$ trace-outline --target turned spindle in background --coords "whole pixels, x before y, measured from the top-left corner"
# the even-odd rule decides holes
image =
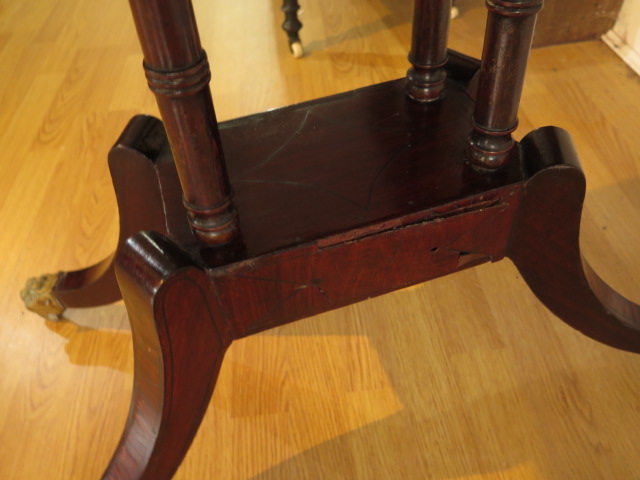
[[[497,170],[508,162],[515,143],[511,134],[517,127],[518,121],[517,114],[522,91],[525,73],[537,15],[543,4],[543,0],[486,0],[488,14],[476,104],[473,116],[474,130],[469,138],[468,153],[468,162],[476,168],[484,170]]]
[[[299,32],[302,27],[303,26],[298,17],[298,13],[300,9],[300,6],[297,0],[284,0],[281,9],[285,14],[285,19],[282,25],[283,30],[287,33],[289,46],[292,53],[297,59],[304,55],[301,40],[299,36]]]
[[[444,66],[447,60],[447,42],[452,0],[416,0],[414,6],[414,12],[411,50],[409,54],[409,60],[413,66],[407,71],[407,92],[410,98],[423,102],[428,102],[440,99],[444,89],[446,77]]]
[[[184,202],[193,231],[199,240],[210,245],[219,245],[229,242],[237,234],[237,220],[230,196],[230,191],[212,98],[209,88],[210,72],[206,55],[201,46],[192,6],[190,0],[129,0],[144,56],[144,66],[150,89],[154,92],[171,147],[183,192]]]

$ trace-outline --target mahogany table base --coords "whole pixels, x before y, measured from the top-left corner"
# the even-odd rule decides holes
[[[617,294],[597,276],[579,254],[579,227],[586,184],[568,133],[552,126],[531,132],[517,146],[507,168],[494,173],[478,172],[464,162],[474,103],[471,87],[479,63],[451,52],[444,98],[436,103],[417,103],[406,96],[404,79],[219,124],[229,176],[240,221],[241,238],[227,247],[205,248],[193,238],[182,202],[180,187],[161,122],[151,117],[134,117],[110,153],[110,165],[121,217],[121,234],[116,256],[92,268],[60,275],[50,297],[35,298],[36,307],[58,302],[63,306],[91,306],[114,301],[122,291],[132,327],[135,361],[133,398],[125,432],[103,478],[170,479],[184,457],[208,405],[225,352],[234,339],[487,262],[510,258],[538,298],[562,320],[595,340],[623,350],[640,352],[640,307]]]

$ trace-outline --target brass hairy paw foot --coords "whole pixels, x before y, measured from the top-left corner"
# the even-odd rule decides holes
[[[25,287],[21,292],[20,295],[25,304],[28,309],[40,315],[47,320],[56,321],[62,320],[65,307],[53,294],[53,290],[61,274],[46,274],[39,277],[29,279]]]

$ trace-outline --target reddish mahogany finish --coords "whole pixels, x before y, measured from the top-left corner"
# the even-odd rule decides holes
[[[592,269],[580,253],[579,234],[581,215],[585,191],[585,178],[580,168],[577,156],[567,132],[553,127],[547,127],[531,134],[521,142],[526,156],[531,159],[527,166],[530,177],[523,192],[516,225],[512,234],[507,254],[513,261],[536,296],[558,317],[587,336],[613,347],[634,352],[640,352],[640,306],[622,297],[604,282]]]
[[[171,477],[185,455],[208,405],[224,354],[231,341],[231,332],[215,299],[213,288],[206,275],[184,252],[163,238],[152,241],[150,235],[136,234],[125,243],[119,251],[116,269],[132,327],[135,360],[134,387],[130,412],[123,436],[104,475],[105,479],[140,479],[157,480]]]
[[[152,230],[186,240],[190,235],[186,218],[182,219],[183,211],[178,215],[165,216],[165,211],[175,209],[174,205],[167,202],[163,196],[173,192],[172,198],[180,195],[180,185],[175,174],[175,167],[162,123],[157,119],[147,116],[137,116],[132,119],[110,151],[108,161],[118,205],[120,220],[119,246],[131,235],[142,229]],[[117,283],[113,266],[114,254],[99,263],[86,269],[63,273],[59,278],[53,290],[54,295],[68,308],[80,308],[108,304],[121,299],[121,293]]]
[[[119,278],[137,278],[144,285],[154,276],[145,272],[176,261],[190,263],[212,287],[205,296],[182,292],[208,318],[225,331],[220,352],[234,339],[486,262],[509,256],[541,299],[566,322],[595,339],[621,349],[640,352],[640,308],[611,291],[581,262],[576,237],[585,187],[568,133],[552,127],[530,133],[516,148],[512,163],[498,173],[479,173],[464,162],[465,135],[471,127],[468,118],[474,104],[464,88],[478,66],[453,53],[446,94],[441,104],[421,104],[405,98],[403,81],[395,81],[224,123],[220,127],[241,222],[245,248],[208,249],[184,242],[181,248],[158,234],[136,234],[119,252]],[[141,478],[170,478],[192,438],[210,388],[187,401],[177,399],[182,392],[155,388],[178,368],[171,365],[180,357],[150,339],[140,339],[135,327],[136,341],[151,347],[158,360],[150,364],[146,352],[136,364],[148,365],[136,377],[157,379],[149,385],[137,384],[128,427],[105,478],[120,478],[113,472],[133,472]],[[140,432],[136,422],[163,430],[162,419],[170,415],[192,426],[173,447]],[[133,321],[159,332],[164,318],[153,308],[160,295],[147,293],[142,306],[129,306]],[[192,341],[192,329],[173,329],[166,343],[179,346]],[[185,321],[182,301],[163,302],[177,321]],[[163,282],[182,282],[182,269],[167,268]],[[211,353],[204,342],[200,350],[189,343],[188,354],[196,359]],[[219,360],[202,369],[215,379],[219,366]],[[150,411],[140,407],[139,394],[156,407]],[[124,294],[135,289],[133,280],[121,281]],[[167,458],[162,471],[150,458]],[[202,388],[204,380],[193,381],[189,388]],[[343,146],[337,152],[329,137]],[[167,203],[181,204],[178,195]],[[553,240],[539,242],[553,232]],[[146,445],[146,451],[128,445]],[[154,314],[139,315],[140,308]],[[182,408],[166,412],[179,403]]]
[[[312,202],[324,194],[327,185],[334,185],[335,207],[330,203],[331,215],[316,210],[307,223],[295,223],[285,232],[277,217],[296,217],[309,209],[295,200],[282,209],[269,209],[257,194],[237,193],[247,248],[235,254],[235,260],[222,260],[208,249],[176,245],[158,234],[137,233],[118,253],[118,275],[134,328],[136,364],[136,387],[127,429],[104,478],[168,478],[175,471],[195,432],[213,387],[224,349],[236,338],[489,261],[509,255],[537,295],[566,322],[595,339],[621,349],[640,352],[640,307],[622,298],[602,283],[580,259],[577,240],[585,184],[568,134],[552,126],[529,134],[521,143],[511,169],[498,174],[481,174],[466,168],[459,157],[459,170],[445,157],[419,155],[413,160],[437,163],[433,172],[446,192],[460,191],[437,204],[433,195],[425,195],[416,206],[402,201],[414,197],[416,190],[405,188],[412,173],[401,160],[402,167],[379,181],[383,192],[393,191],[398,203],[387,208],[381,204],[366,211],[358,227],[340,228],[341,222],[355,219],[353,212],[336,213],[350,201],[339,197],[344,174],[339,168],[327,169],[331,181],[324,178],[317,184],[311,176],[303,189]],[[275,157],[259,184],[287,185],[278,181],[301,160],[288,154],[280,142],[270,142]],[[276,115],[272,112],[221,125],[223,138],[251,136],[254,127]],[[403,90],[399,81],[358,91],[354,96],[380,100],[381,87],[389,96]],[[231,161],[239,185],[251,168]],[[322,105],[321,101],[278,111],[279,116]],[[165,386],[179,378],[190,383],[182,389]],[[353,96],[337,96],[331,105],[353,102]],[[190,358],[197,369],[175,364]],[[244,207],[259,214],[244,218]],[[196,319],[203,321],[182,329],[183,324]],[[313,129],[307,130],[302,139],[313,138]],[[377,177],[364,173],[370,186]],[[484,180],[490,187],[484,190],[476,185]],[[345,158],[333,158],[332,165],[338,166]],[[198,328],[223,332],[204,334]],[[417,103],[405,101],[409,111]],[[174,419],[175,424],[165,424],[165,419]],[[299,167],[313,166],[314,160]],[[199,393],[185,398],[194,389]]]
[[[443,93],[446,74],[444,68],[447,58],[447,44],[449,23],[451,14],[452,0],[425,1],[416,0],[414,6],[414,13],[411,50],[409,54],[409,60],[413,66],[407,71],[407,92],[410,97],[416,100],[425,102],[438,100]]]
[[[116,255],[117,278],[132,324],[135,361],[134,393],[123,436],[103,478],[168,480],[174,473],[189,447],[209,402],[224,354],[233,339],[506,256],[512,259],[536,295],[561,319],[596,340],[621,349],[640,352],[640,307],[617,294],[593,272],[580,255],[578,236],[585,185],[570,138],[565,132],[552,126],[532,132],[519,144],[509,135],[517,122],[517,111],[534,21],[542,0],[491,0],[483,64],[445,49],[449,1],[417,0],[409,79],[393,81],[216,125],[208,85],[209,74],[188,0],[131,1],[144,52],[149,85],[156,92],[167,135],[159,121],[141,116],[132,121],[109,158],[122,219],[122,240]],[[108,261],[88,271],[66,274],[55,293],[95,292],[114,279]],[[108,287],[89,301],[98,303],[115,297]],[[229,199],[230,184],[236,193],[233,208]],[[220,145],[225,143],[226,163]]]
[[[518,123],[517,116],[524,80],[528,56],[532,41],[536,17],[542,6],[544,0],[486,0],[488,14],[477,100],[473,117],[474,121],[474,131],[469,138],[469,149],[468,154],[470,163],[478,169],[493,170],[503,167],[508,161],[514,150],[515,143],[511,136]]]
[[[185,205],[194,233],[204,243],[217,245],[229,242],[237,234],[237,221],[230,197],[230,192],[211,94],[209,89],[210,73],[206,55],[201,46],[192,6],[190,0],[130,0],[131,7],[145,58],[145,71],[150,88],[155,94],[171,146],[183,191]]]

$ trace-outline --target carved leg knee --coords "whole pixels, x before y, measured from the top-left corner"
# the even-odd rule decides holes
[[[116,261],[116,271],[130,319],[133,334],[135,366],[133,396],[129,415],[122,438],[103,478],[108,479],[169,479],[178,467],[187,451],[207,408],[225,352],[232,339],[230,330],[217,306],[210,282],[205,272],[193,265],[189,258],[169,241],[160,235],[140,233],[135,235],[122,246]]]
[[[534,132],[523,139],[522,146],[530,176],[525,186],[511,238],[508,254],[538,298],[555,314],[565,322],[591,338],[616,348],[640,353],[640,306],[622,297],[597,276],[580,253],[579,234],[581,215],[585,190],[585,180],[568,134],[562,130],[551,126]]]
[[[118,247],[131,235],[140,230],[153,230],[161,233],[179,236],[184,229],[177,216],[173,223],[166,217],[167,205],[176,204],[165,197],[180,189],[162,123],[153,117],[137,116],[130,121],[109,154],[109,165],[117,200],[120,217],[120,234]],[[65,308],[87,308],[112,303],[122,298],[114,272],[114,253],[104,260],[88,268],[29,279],[21,297],[29,309],[51,320],[61,320]]]

